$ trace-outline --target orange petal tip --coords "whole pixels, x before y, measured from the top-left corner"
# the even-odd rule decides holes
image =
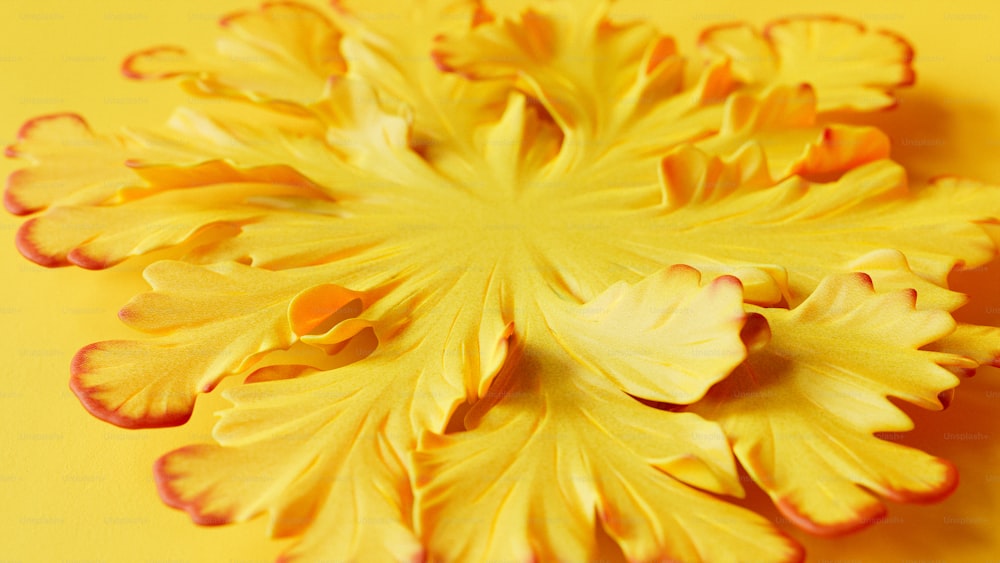
[[[775,501],[775,506],[780,510],[781,514],[798,527],[811,534],[823,537],[840,537],[858,531],[878,522],[886,516],[887,510],[883,505],[877,502],[866,507],[856,514],[853,519],[832,523],[818,523],[802,512],[788,498],[780,498]]]
[[[136,52],[128,56],[123,62],[121,66],[121,71],[124,76],[130,79],[139,80],[155,80],[171,78],[182,75],[182,72],[172,72],[155,75],[146,74],[141,72],[136,69],[136,63],[142,58],[164,52],[171,52],[180,55],[188,54],[186,50],[182,48],[174,46],[159,46]]]
[[[178,476],[170,473],[167,466],[171,457],[184,454],[191,454],[198,455],[199,445],[190,445],[170,452],[157,459],[153,467],[154,481],[159,495],[164,504],[187,513],[193,522],[202,526],[218,526],[232,523],[232,515],[207,514],[204,510],[205,492],[191,500],[185,500],[171,484]]]
[[[193,410],[193,402],[190,408],[184,411],[167,412],[159,415],[147,415],[139,417],[126,416],[117,411],[118,407],[109,406],[94,395],[99,389],[95,387],[89,387],[83,382],[83,378],[89,373],[88,356],[91,352],[101,349],[101,344],[106,344],[113,341],[93,343],[82,348],[76,353],[71,361],[69,387],[89,413],[99,419],[119,427],[129,429],[137,429],[170,427],[183,425],[189,420]]]
[[[15,236],[15,245],[18,250],[24,257],[33,262],[42,266],[51,268],[67,266],[71,264],[64,257],[48,254],[42,251],[35,243],[32,239],[32,231],[38,218],[34,218],[27,221],[20,226]]]

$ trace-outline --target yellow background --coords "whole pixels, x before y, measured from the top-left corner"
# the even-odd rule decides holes
[[[208,440],[213,411],[226,406],[216,393],[202,401],[192,422],[174,430],[123,431],[88,416],[67,387],[69,360],[76,349],[93,341],[129,336],[114,314],[129,295],[145,288],[137,274],[142,262],[128,263],[110,271],[44,270],[17,256],[12,244],[19,219],[0,213],[0,354],[0,561],[272,561],[284,544],[265,539],[263,522],[212,530],[196,527],[182,514],[159,503],[149,469],[157,456],[180,445]],[[885,2],[862,1],[756,2],[736,1],[622,0],[615,11],[626,16],[648,16],[689,50],[699,29],[722,21],[745,20],[759,24],[788,13],[837,13],[900,32],[916,46],[917,86],[903,93],[899,109],[872,118],[892,135],[895,156],[907,166],[916,183],[941,173],[957,173],[1000,183],[1000,9],[991,2],[970,0]],[[253,0],[175,0],[171,2],[103,0],[84,3],[61,0],[0,0],[0,142],[11,142],[20,123],[34,115],[73,110],[86,116],[95,129],[109,131],[123,124],[157,125],[182,98],[171,85],[132,83],[120,77],[117,64],[135,49],[165,43],[208,45],[217,15],[254,4]],[[993,539],[1000,507],[1000,371],[987,371],[961,387],[952,410],[919,416],[919,429],[906,440],[957,461],[962,471],[962,488],[949,500],[932,508],[892,507],[888,519],[876,528],[843,540],[810,542],[811,560],[870,561],[934,560],[979,562],[1000,556],[1000,542]],[[1000,324],[1000,263],[957,280],[961,288],[974,288],[978,298],[961,313],[984,323]],[[0,170],[5,176],[17,166],[5,161]]]

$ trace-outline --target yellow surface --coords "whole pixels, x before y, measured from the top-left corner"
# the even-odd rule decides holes
[[[76,349],[90,342],[127,336],[114,314],[129,295],[144,288],[135,271],[143,262],[127,263],[108,272],[46,271],[17,256],[11,241],[19,220],[2,213],[0,223],[0,323],[5,361],[0,375],[0,561],[272,561],[282,545],[265,539],[263,522],[221,529],[202,529],[158,501],[149,470],[157,455],[187,443],[207,441],[213,412],[224,405],[217,392],[199,405],[195,418],[186,426],[168,430],[123,431],[86,414],[67,387],[69,361]],[[10,142],[21,122],[36,115],[60,111],[79,111],[98,129],[110,130],[122,124],[158,124],[182,96],[169,85],[129,83],[118,75],[118,62],[133,49],[164,43],[202,44],[210,40],[216,15],[255,3],[238,0],[180,0],[168,3],[118,0],[72,3],[61,0],[4,0],[0,5],[0,140]],[[917,87],[903,93],[899,109],[873,117],[893,138],[893,153],[918,181],[940,173],[959,173],[1000,184],[1000,50],[995,38],[1000,25],[1000,5],[975,0],[884,2],[855,0],[836,3],[837,13],[901,32],[917,47]],[[876,528],[844,540],[809,542],[812,560],[893,561],[920,559],[979,562],[1000,551],[993,537],[1000,508],[1000,452],[1000,418],[995,415],[1000,395],[1000,372],[987,370],[961,389],[950,412],[918,416],[918,440],[929,452],[956,460],[963,475],[960,490],[948,501],[932,508],[890,507],[889,517]],[[827,1],[798,2],[791,8],[783,2],[622,0],[616,13],[652,19],[677,38],[680,48],[689,50],[699,29],[714,23],[739,19],[759,24],[786,13],[828,13],[833,6]],[[1000,263],[960,280],[980,296],[962,312],[981,323],[1000,324]],[[0,171],[7,173],[15,167],[5,162]]]

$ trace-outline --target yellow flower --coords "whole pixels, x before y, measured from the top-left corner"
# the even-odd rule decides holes
[[[946,287],[955,266],[976,267],[994,258],[1000,202],[995,186],[949,178],[912,189],[901,166],[889,160],[889,140],[875,127],[836,123],[837,115],[892,107],[892,89],[912,82],[911,49],[896,36],[830,17],[781,20],[763,29],[723,25],[704,32],[697,55],[682,57],[673,41],[646,24],[611,21],[606,0],[544,2],[513,17],[498,17],[470,0],[427,0],[380,12],[363,2],[341,0],[329,11],[282,1],[226,17],[214,52],[161,46],[128,57],[124,74],[137,79],[178,78],[190,94],[227,101],[208,110],[178,109],[162,132],[95,133],[78,115],[51,115],[28,121],[7,153],[32,164],[10,177],[4,203],[14,214],[33,214],[16,235],[20,251],[38,264],[103,269],[138,255],[170,249],[143,272],[153,290],[132,298],[119,317],[149,338],[87,345],[73,360],[71,386],[92,414],[122,427],[143,428],[186,423],[197,397],[231,374],[248,376],[224,395],[232,402],[213,432],[214,443],[189,446],[164,455],[155,469],[162,498],[204,525],[244,521],[266,512],[275,536],[300,536],[289,559],[587,560],[617,552],[632,560],[796,560],[802,548],[765,518],[726,499],[745,494],[736,461],[792,523],[822,536],[856,530],[883,517],[881,500],[924,501],[944,497],[957,483],[950,463],[876,436],[909,430],[913,422],[889,397],[939,410],[959,378],[1000,355],[1000,330],[953,321],[964,296]]]

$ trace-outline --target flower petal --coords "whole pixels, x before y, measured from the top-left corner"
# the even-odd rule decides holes
[[[762,33],[745,24],[726,25],[712,28],[703,33],[699,42],[704,52],[711,57],[723,56],[732,60],[734,75],[751,86],[765,90],[773,86],[809,84],[816,90],[819,111],[843,110],[868,111],[886,108],[896,104],[891,88],[910,85],[915,77],[911,64],[913,51],[906,41],[894,34],[884,31],[872,32],[856,21],[831,17],[799,17],[780,20],[768,24]]]
[[[344,74],[346,63],[339,50],[340,33],[322,13],[307,5],[294,2],[265,2],[259,10],[234,13],[219,21],[225,33],[218,39],[215,54],[192,54],[180,47],[158,47],[134,53],[124,61],[122,69],[126,76],[136,79],[161,79],[182,77],[187,90],[193,94],[241,98],[256,102],[270,103],[284,109],[294,109],[296,105],[307,105],[322,98],[328,78]]]
[[[23,224],[15,240],[22,254],[36,263],[48,266],[61,266],[73,264],[89,269],[105,269],[130,257],[181,244],[211,226],[224,224],[234,226],[251,221],[268,211],[240,202],[255,190],[276,192],[275,186],[265,185],[253,186],[242,184],[217,186],[210,190],[164,194],[143,199],[126,205],[55,207]],[[212,198],[227,209],[223,211],[205,208],[205,202]]]
[[[904,254],[914,272],[942,287],[955,264],[981,265],[991,259],[996,251],[993,241],[978,223],[1000,215],[998,192],[995,186],[967,185],[959,191],[939,183],[910,192],[902,167],[884,159],[852,169],[832,183],[813,183],[794,177],[770,187],[757,188],[727,185],[713,188],[722,192],[706,203],[701,196],[677,195],[705,192],[705,177],[698,171],[718,169],[713,158],[689,148],[680,148],[664,158],[662,179],[667,197],[690,202],[677,208],[662,206],[660,227],[631,233],[632,240],[622,244],[647,249],[660,249],[662,261],[688,264],[698,269],[703,262],[725,263],[733,267],[774,263],[783,265],[788,273],[786,296],[793,305],[810,293],[824,276],[846,271],[859,256],[877,249],[896,249]],[[721,166],[745,166],[741,162],[722,162]],[[740,172],[716,176],[739,178]]]
[[[30,167],[16,171],[8,179],[5,194],[5,205],[10,212],[21,215],[29,214],[55,204],[93,204],[102,202],[123,188],[143,183],[124,163],[137,154],[145,154],[149,159],[187,162],[191,158],[177,145],[151,145],[151,139],[143,139],[127,133],[117,136],[103,136],[95,134],[83,118],[74,114],[54,114],[31,119],[20,128],[17,142],[5,149],[8,157],[25,159],[32,163]]]
[[[462,38],[443,38],[437,42],[433,55],[442,68],[476,79],[504,78],[525,80],[527,89],[541,100],[565,129],[585,131],[595,137],[614,129],[614,125],[629,116],[607,112],[624,98],[634,98],[633,104],[617,104],[618,108],[641,108],[640,98],[645,95],[662,98],[675,93],[681,85],[682,69],[672,39],[661,36],[647,25],[613,25],[606,16],[610,1],[592,0],[579,5],[557,3],[537,10],[529,9],[516,21],[507,20],[481,26]]]
[[[484,393],[505,361],[512,326],[503,318],[499,280],[471,267],[470,272],[437,291],[428,291],[423,278],[399,283],[365,309],[364,319],[372,319],[379,346],[362,360],[328,371],[265,372],[255,383],[228,390],[224,395],[234,403],[213,432],[220,446],[199,446],[170,453],[157,466],[160,493],[170,505],[187,510],[196,521],[211,524],[244,521],[264,512],[271,512],[273,534],[288,535],[310,530],[288,554],[293,558],[337,557],[350,559],[376,553],[397,558],[416,556],[421,551],[410,530],[409,456],[422,430],[444,431],[452,411],[468,398],[474,400]],[[289,308],[296,334],[310,328],[324,342],[341,327],[358,319],[346,318],[328,332],[322,332],[327,322],[317,323],[326,307],[314,315],[315,301],[326,303],[333,287],[323,286],[299,294]],[[230,465],[237,459],[256,480],[247,482],[233,475]],[[302,308],[297,301],[303,297],[309,298]]]
[[[472,161],[478,158],[471,142],[478,127],[497,118],[506,103],[506,90],[499,85],[476,83],[439,71],[430,54],[434,38],[442,34],[463,32],[490,19],[479,0],[388,0],[376,4],[360,0],[333,0],[336,22],[346,31],[342,49],[350,64],[351,72],[372,86],[387,103],[400,104],[412,112],[414,135],[413,143],[432,161],[455,152]]]
[[[695,145],[710,154],[730,155],[747,143],[757,143],[762,147],[767,158],[768,167],[778,180],[796,174],[822,174],[847,170],[872,161],[888,158],[890,145],[888,136],[873,127],[838,125],[820,125],[816,123],[816,96],[811,85],[802,85],[795,88],[778,87],[770,90],[760,100],[746,93],[737,93],[727,98],[725,114],[720,131]]]
[[[132,428],[180,425],[188,420],[197,394],[212,390],[222,377],[248,369],[270,350],[286,349],[321,320],[334,315],[355,299],[367,299],[364,295],[331,285],[325,295],[307,292],[303,303],[303,289],[321,284],[322,271],[301,271],[293,273],[269,272],[232,263],[201,267],[180,262],[160,261],[147,268],[145,275],[155,291],[137,296],[119,314],[127,324],[158,336],[142,341],[111,341],[92,344],[79,351],[73,361],[71,385],[84,405],[96,416],[120,426]],[[301,310],[306,302],[312,308],[310,320],[298,320],[288,311],[297,298]]]
[[[619,282],[577,310],[545,312],[548,323],[576,361],[592,367],[630,395],[650,400],[678,404],[691,403],[701,398],[710,386],[723,378],[745,358],[746,352],[739,335],[744,321],[742,287],[736,277],[720,277],[702,287],[700,274],[690,267],[676,266],[653,275],[634,285]]]
[[[876,439],[875,432],[904,431],[913,427],[909,418],[887,399],[892,396],[928,409],[941,409],[939,394],[955,386],[958,380],[944,367],[962,359],[945,354],[923,351],[918,348],[949,334],[955,326],[947,312],[916,310],[913,290],[876,294],[867,275],[855,274],[826,278],[809,298],[794,309],[758,309],[770,326],[772,337],[765,345],[756,348],[736,373],[712,389],[692,410],[721,424],[743,466],[790,520],[816,534],[839,534],[868,525],[884,512],[875,495],[898,501],[929,501],[947,496],[958,482],[953,466],[917,450]]]
[[[967,296],[929,281],[913,272],[906,258],[901,252],[894,250],[876,250],[861,257],[846,266],[851,271],[864,273],[872,279],[875,289],[880,293],[908,289],[916,290],[916,306],[918,310],[940,310],[952,312],[968,302]]]
[[[924,349],[962,356],[970,359],[982,366],[1000,367],[1000,328],[989,326],[983,326],[959,323],[956,327],[955,331],[926,346]],[[974,368],[966,368],[964,375],[969,375],[974,372]]]
[[[740,559],[800,560],[800,549],[758,516],[687,487],[673,478],[719,492],[738,492],[725,443],[714,426],[687,414],[666,413],[640,404],[584,370],[572,358],[548,356],[554,347],[540,351],[527,350],[487,399],[474,406],[466,419],[467,431],[449,435],[425,434],[415,457],[417,483],[416,504],[419,529],[431,556],[445,560],[592,560],[600,556],[593,532],[597,520],[630,560],[681,560],[726,561]],[[545,345],[541,333],[533,332],[530,346]],[[467,504],[473,498],[478,510],[470,513]]]

